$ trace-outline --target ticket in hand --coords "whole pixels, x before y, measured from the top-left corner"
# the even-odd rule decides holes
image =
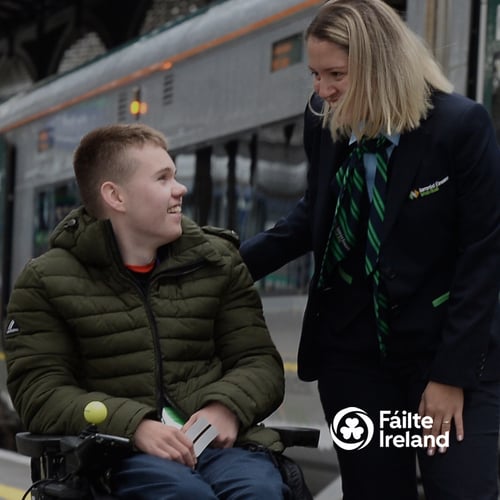
[[[186,436],[188,437],[193,441],[195,454],[198,457],[203,451],[215,438],[218,434],[217,429],[213,426],[204,418],[199,418],[186,432]]]

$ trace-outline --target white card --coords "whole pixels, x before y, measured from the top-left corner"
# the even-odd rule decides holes
[[[186,435],[193,441],[195,454],[198,457],[203,451],[215,438],[218,434],[217,429],[213,426],[204,418],[200,418],[186,431]]]

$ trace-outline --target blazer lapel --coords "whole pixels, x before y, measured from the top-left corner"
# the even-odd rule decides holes
[[[347,141],[340,141],[322,149],[322,155],[320,161],[320,168],[318,174],[318,187],[316,209],[316,224],[315,228],[316,242],[317,243],[313,246],[323,252],[330,230],[333,218],[336,200],[339,193],[335,191],[334,181],[334,177],[338,169],[347,156],[348,146]]]
[[[418,129],[409,133],[402,134],[399,145],[395,148],[391,156],[389,165],[391,170],[385,209],[385,221],[382,229],[381,240],[383,242],[389,233],[397,218],[400,206],[409,196],[414,179],[425,157],[420,153],[426,150],[426,145],[428,137],[425,127],[421,125]]]

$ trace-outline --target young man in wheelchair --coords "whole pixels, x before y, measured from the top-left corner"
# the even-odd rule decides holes
[[[182,215],[182,199],[187,189],[176,180],[176,169],[161,133],[142,124],[106,126],[84,136],[74,155],[74,169],[84,207],[72,211],[54,230],[47,253],[29,262],[17,280],[9,304],[4,340],[8,371],[8,389],[24,425],[31,433],[77,435],[85,427],[84,408],[90,401],[100,401],[107,407],[107,417],[98,427],[102,433],[131,438],[136,452],[120,461],[110,474],[111,493],[120,498],[141,499],[175,498],[280,499],[290,494],[268,450],[282,452],[283,446],[276,431],[256,424],[272,413],[282,401],[284,390],[283,364],[264,323],[261,303],[251,278],[239,256],[237,239],[231,231],[200,227]],[[202,418],[218,431],[214,441],[198,456],[186,432]]]

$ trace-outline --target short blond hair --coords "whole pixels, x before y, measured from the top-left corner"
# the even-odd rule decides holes
[[[421,120],[425,118],[432,106],[430,98],[433,90],[451,93],[453,87],[421,39],[408,28],[397,12],[381,0],[329,0],[321,7],[305,32],[306,39],[313,37],[319,40],[334,43],[345,49],[348,55],[348,70],[349,86],[343,98],[338,102],[334,114],[326,102],[324,106],[324,124],[330,127],[334,139],[354,133],[358,137],[364,136],[373,137],[380,133],[402,133],[417,128]]]
[[[143,124],[115,124],[94,129],[83,137],[73,156],[73,165],[82,201],[88,213],[98,218],[104,215],[100,192],[100,188],[104,181],[123,182],[134,170],[134,166],[131,160],[124,155],[126,149],[130,147],[141,147],[147,144],[152,144],[167,151],[167,142],[165,136],[157,130]]]

